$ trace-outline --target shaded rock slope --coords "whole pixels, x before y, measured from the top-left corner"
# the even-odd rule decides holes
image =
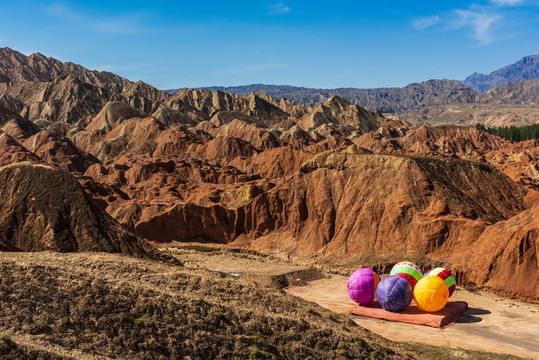
[[[49,250],[63,252],[97,251],[118,252],[139,257],[162,259],[167,258],[148,244],[127,232],[107,214],[96,206],[72,175],[62,170],[42,164],[24,162],[6,166],[0,168],[0,196],[3,200],[0,204],[0,231],[3,237],[24,251],[40,251]]]

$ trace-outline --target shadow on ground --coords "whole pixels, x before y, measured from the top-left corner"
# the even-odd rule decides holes
[[[465,313],[461,316],[457,322],[458,323],[478,323],[483,321],[483,319],[477,315],[487,315],[492,313],[488,310],[479,308],[468,308]]]

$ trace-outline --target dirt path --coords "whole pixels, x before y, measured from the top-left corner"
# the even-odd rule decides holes
[[[484,293],[473,293],[462,290],[455,293],[451,299],[466,301],[470,307],[457,324],[444,330],[424,326],[401,323],[397,323],[351,315],[349,317],[362,326],[391,340],[400,341],[420,342],[433,345],[444,345],[468,349],[511,354],[524,357],[539,359],[539,306],[527,304]],[[327,278],[308,282],[306,286],[293,286],[286,289],[287,292],[313,302],[338,313],[348,314],[350,308],[356,305],[349,298],[346,291],[347,277],[333,275]]]
[[[472,293],[465,290],[457,291],[451,299],[466,301],[470,307],[457,324],[444,330],[424,326],[392,322],[361,317],[349,314],[349,309],[355,305],[349,298],[346,291],[347,277],[336,275],[325,275],[325,278],[312,280],[302,276],[301,272],[309,270],[308,266],[295,264],[288,260],[241,253],[232,253],[217,249],[212,252],[204,252],[180,250],[180,257],[188,267],[197,267],[237,274],[241,276],[256,276],[272,278],[282,274],[299,273],[298,286],[289,286],[285,291],[338,313],[346,314],[358,324],[391,340],[409,342],[419,342],[432,345],[458,347],[466,349],[510,354],[539,360],[539,342],[537,338],[539,331],[539,306],[523,303],[484,293]]]

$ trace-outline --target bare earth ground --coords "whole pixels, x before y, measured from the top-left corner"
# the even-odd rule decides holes
[[[143,260],[117,254],[89,253],[64,254],[49,252],[27,253],[0,253],[0,360],[33,359],[133,359],[156,360],[179,359],[344,359],[349,358],[428,359],[409,346],[392,342],[358,326],[345,316],[337,314],[284,292],[275,286],[267,286],[245,277],[202,269],[186,268],[151,260]]]
[[[188,265],[183,267],[150,260],[143,260],[116,254],[94,253],[77,253],[65,254],[50,252],[26,253],[0,253],[0,360],[131,359],[157,360],[182,359],[446,359],[462,358],[483,359],[515,359],[515,356],[416,343],[394,342],[359,326],[345,314],[339,314],[314,303],[286,293],[281,288],[327,280],[337,283],[335,278],[324,278],[324,274],[311,268],[299,266],[280,259],[248,253],[199,246],[171,251]]]
[[[443,330],[425,326],[392,322],[349,315],[356,323],[391,340],[398,341],[416,341],[433,345],[444,345],[474,350],[489,351],[512,354],[524,357],[539,358],[539,306],[506,299],[490,294],[460,290],[453,295],[451,299],[467,301],[469,308],[459,322],[452,326]],[[351,307],[355,306],[354,302],[350,300],[346,292],[347,277],[332,275],[325,279],[314,280],[303,286],[292,286],[286,289],[287,292],[318,304],[337,313],[348,314]]]
[[[471,292],[458,288],[451,299],[467,301],[469,308],[459,322],[453,326],[443,330],[425,326],[391,322],[361,317],[349,314],[349,309],[355,305],[349,298],[346,291],[347,277],[339,275],[323,274],[288,260],[240,252],[232,253],[225,250],[203,251],[205,247],[195,247],[176,250],[179,257],[186,265],[231,273],[243,276],[266,276],[274,279],[278,277],[285,280],[286,292],[315,303],[334,312],[346,315],[359,325],[391,340],[405,342],[418,342],[431,345],[455,347],[466,349],[511,354],[522,357],[539,359],[539,306],[520,302],[481,292]]]

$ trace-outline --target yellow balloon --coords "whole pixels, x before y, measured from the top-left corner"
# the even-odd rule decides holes
[[[445,282],[437,276],[432,275],[423,278],[418,281],[414,289],[414,299],[420,311],[435,312],[443,308],[447,303],[449,296],[449,291]]]

